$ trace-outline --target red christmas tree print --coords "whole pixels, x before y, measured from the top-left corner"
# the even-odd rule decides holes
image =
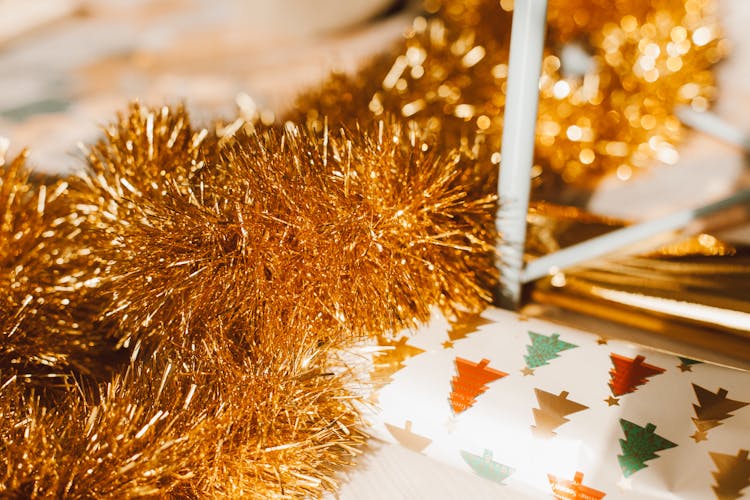
[[[488,359],[482,359],[478,364],[465,359],[457,357],[455,361],[458,376],[454,376],[451,381],[452,389],[450,396],[450,401],[452,408],[455,413],[459,413],[464,411],[471,407],[475,402],[476,398],[487,390],[487,384],[506,376],[508,374],[488,367],[489,363]]]
[[[607,495],[603,492],[582,484],[583,476],[583,472],[576,472],[573,481],[563,479],[559,479],[553,475],[548,474],[548,479],[552,487],[552,492],[554,497],[559,500],[600,500]]]
[[[663,373],[665,369],[645,363],[645,357],[640,355],[632,359],[613,353],[610,356],[614,368],[610,370],[611,380],[609,384],[611,391],[614,396],[621,396],[635,391],[637,387],[646,383],[648,378]],[[610,405],[617,404],[617,398],[611,398],[607,401]]]

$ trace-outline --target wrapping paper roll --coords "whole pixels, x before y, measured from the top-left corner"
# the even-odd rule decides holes
[[[452,326],[439,319],[413,336],[382,343],[386,347],[374,356],[373,381],[384,384],[375,395],[372,434],[501,484],[518,494],[569,499],[615,498],[750,499],[750,373],[692,360],[605,338],[594,333],[580,331],[492,308],[479,316],[467,317]]]

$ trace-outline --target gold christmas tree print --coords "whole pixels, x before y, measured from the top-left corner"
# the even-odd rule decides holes
[[[750,461],[748,458],[749,451],[744,449],[739,451],[736,456],[718,453],[709,453],[718,470],[712,473],[715,483],[712,488],[718,500],[733,500],[741,498],[743,494],[742,490],[750,486]]]
[[[479,313],[459,313],[455,321],[451,323],[450,329],[447,333],[449,339],[442,343],[443,348],[448,349],[453,347],[455,342],[462,339],[475,332],[478,331],[479,327],[492,323],[492,321],[485,318]]]
[[[592,488],[583,484],[583,472],[576,472],[572,481],[555,477],[554,475],[548,474],[548,479],[551,485],[554,498],[558,500],[600,500],[607,495],[603,492]]]
[[[408,337],[402,336],[397,340],[390,339],[380,336],[378,338],[378,344],[380,348],[373,356],[372,361],[372,367],[370,371],[370,379],[372,383],[372,388],[368,400],[374,404],[377,404],[379,400],[379,390],[392,381],[392,375],[404,368],[406,360],[425,351],[408,344]]]
[[[477,363],[458,357],[455,360],[457,375],[451,379],[452,391],[449,398],[453,411],[457,414],[466,410],[474,405],[476,398],[488,389],[487,384],[507,376],[507,373],[488,367],[490,360],[484,359]]]
[[[385,426],[389,432],[401,445],[418,453],[420,453],[432,443],[432,440],[424,436],[412,432],[412,421],[407,420],[403,428],[402,428],[386,423]]]
[[[695,384],[692,384],[692,385],[699,403],[693,405],[696,416],[692,420],[696,428],[696,432],[691,437],[697,442],[707,439],[707,433],[711,429],[721,425],[722,421],[732,416],[732,412],[741,409],[750,403],[728,399],[728,391],[721,388],[715,393]]]
[[[551,438],[557,434],[553,431],[570,420],[565,416],[588,409],[588,407],[568,399],[569,392],[563,391],[558,395],[535,388],[536,396],[539,404],[539,408],[533,408],[532,410],[536,426],[532,424],[531,428],[534,435],[541,438]]]
[[[412,357],[425,352],[421,349],[408,344],[408,337],[402,336],[397,340],[393,340],[382,337],[378,337],[378,343],[381,348],[373,357],[373,367],[370,373],[371,380],[379,386],[384,385],[392,381],[392,375],[402,369],[405,365],[405,361]]]

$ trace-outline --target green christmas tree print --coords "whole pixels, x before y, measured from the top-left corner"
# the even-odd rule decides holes
[[[625,439],[619,439],[623,454],[618,456],[619,465],[625,477],[629,476],[641,469],[647,467],[645,462],[659,457],[656,452],[672,448],[678,445],[660,436],[655,433],[656,427],[653,423],[649,423],[644,427],[620,418],[620,424],[625,435]]]
[[[677,357],[680,361],[680,365],[677,365],[681,372],[692,372],[692,366],[698,364],[702,364],[702,362],[688,358],[682,357]]]
[[[476,455],[463,450],[460,452],[462,457],[477,475],[484,478],[500,484],[514,472],[514,469],[508,466],[492,460],[493,456],[492,451],[485,449],[482,456]]]
[[[565,350],[574,348],[579,346],[558,339],[560,334],[552,334],[548,336],[529,331],[528,333],[531,340],[531,344],[526,346],[528,354],[524,356],[528,370],[548,364],[550,360],[559,357],[560,352]]]

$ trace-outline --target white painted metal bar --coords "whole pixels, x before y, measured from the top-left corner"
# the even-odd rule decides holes
[[[686,210],[623,228],[569,247],[537,259],[528,264],[522,274],[522,282],[527,283],[576,265],[588,260],[607,254],[663,233],[683,228],[697,219],[736,205],[745,204],[750,204],[750,188],[723,199],[698,208]]]
[[[742,149],[746,152],[750,152],[750,136],[735,126],[725,121],[713,112],[707,111],[696,111],[688,106],[682,106],[676,109],[676,116],[687,126]]]
[[[514,309],[520,306],[521,278],[526,231],[526,226],[534,148],[539,95],[539,84],[546,28],[547,0],[515,0],[512,22],[507,90],[505,107],[498,191],[501,209],[498,214],[497,227],[501,236],[500,252],[501,258],[501,301],[503,306]]]

